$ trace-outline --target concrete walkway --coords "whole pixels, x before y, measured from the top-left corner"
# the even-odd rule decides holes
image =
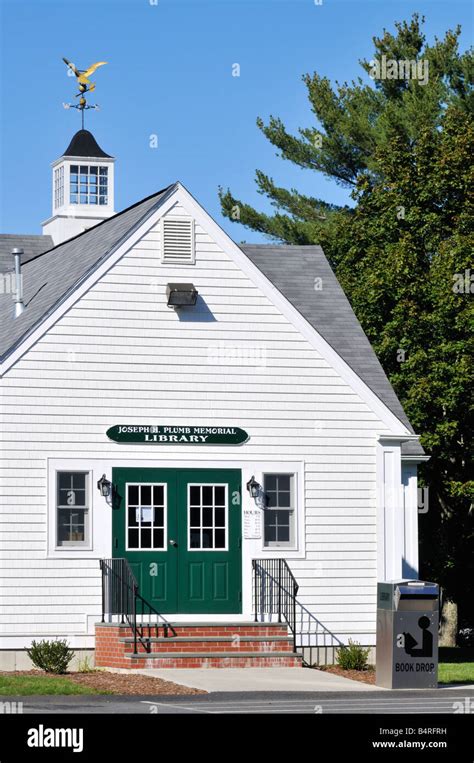
[[[384,691],[386,690],[359,681],[355,681],[319,670],[300,668],[272,668],[172,669],[150,669],[135,670],[134,672],[168,680],[178,684],[211,692],[294,691],[338,691],[345,692]]]

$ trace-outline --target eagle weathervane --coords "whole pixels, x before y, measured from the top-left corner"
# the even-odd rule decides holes
[[[88,69],[84,70],[77,69],[75,65],[64,57],[63,59],[70,71],[72,71],[76,78],[79,91],[75,96],[80,101],[76,104],[63,104],[65,109],[74,108],[79,109],[81,113],[82,123],[82,129],[84,129],[84,111],[90,109],[97,109],[99,108],[98,104],[88,105],[85,97],[85,93],[89,93],[94,91],[96,86],[89,78],[99,67],[108,63],[103,61],[92,64]]]

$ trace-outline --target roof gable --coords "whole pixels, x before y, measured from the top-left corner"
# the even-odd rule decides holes
[[[315,347],[371,408],[394,434],[413,437],[413,430],[393,389],[320,247],[316,246],[298,247],[267,245],[236,245],[180,183],[176,183],[26,263],[24,285],[26,311],[14,320],[11,299],[0,300],[0,350],[5,358],[14,354],[18,357],[27,350],[26,338],[31,344],[98,279],[124,253],[133,245],[132,238],[139,235],[144,224],[157,219],[179,198],[188,208],[191,214]],[[315,278],[322,278],[323,287],[320,292],[314,289]]]

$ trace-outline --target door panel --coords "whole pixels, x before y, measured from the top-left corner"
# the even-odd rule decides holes
[[[146,599],[160,612],[177,612],[177,577],[178,559],[177,550],[168,542],[177,534],[176,499],[177,474],[175,470],[131,468],[113,468],[113,482],[117,496],[114,502],[113,517],[113,556],[127,558],[139,585],[139,592]]]
[[[113,556],[127,558],[140,586],[140,593],[161,613],[241,613],[241,470],[195,469],[113,468],[113,481],[116,493],[113,512]]]
[[[241,560],[241,470],[191,469],[180,471],[177,488],[179,523],[178,527],[180,552],[179,557],[179,571],[178,604],[180,612],[241,613],[241,585],[242,581]]]

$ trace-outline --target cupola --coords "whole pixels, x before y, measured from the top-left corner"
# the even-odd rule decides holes
[[[114,158],[103,151],[90,131],[81,128],[73,137],[62,156],[52,163],[52,216],[42,224],[43,234],[52,236],[54,246],[67,240],[115,214],[114,205]]]

